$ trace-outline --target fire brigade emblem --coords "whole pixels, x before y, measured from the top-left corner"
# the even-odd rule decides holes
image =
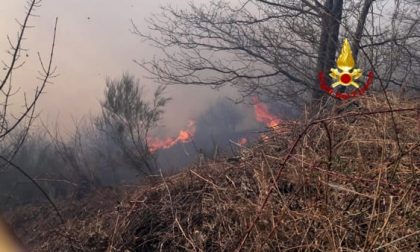
[[[345,39],[339,55],[336,62],[337,68],[331,68],[329,75],[333,82],[331,87],[327,85],[324,77],[324,73],[322,72],[318,75],[321,83],[320,88],[324,91],[337,98],[342,100],[364,94],[367,90],[371,84],[374,76],[372,70],[368,75],[368,79],[361,89],[358,81],[362,74],[362,70],[357,68],[356,67],[351,48],[349,41]],[[334,88],[340,87],[338,86],[344,86],[346,87],[351,86],[357,89],[349,93],[343,93],[335,92]]]

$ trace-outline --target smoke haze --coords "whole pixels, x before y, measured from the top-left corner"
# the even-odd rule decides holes
[[[123,72],[129,72],[135,75],[146,88],[151,96],[157,84],[145,78],[147,74],[132,60],[149,59],[158,54],[157,50],[145,43],[130,32],[132,19],[141,30],[147,32],[147,25],[145,19],[160,11],[159,6],[170,3],[175,6],[181,7],[186,5],[187,1],[176,1],[176,5],[170,1],[125,0],[115,1],[91,0],[44,0],[41,7],[34,12],[40,17],[35,17],[30,20],[30,24],[36,27],[27,31],[24,47],[30,49],[25,57],[26,65],[15,73],[14,81],[18,87],[31,94],[36,86],[37,72],[40,68],[37,57],[37,52],[47,56],[53,33],[53,28],[55,17],[59,18],[56,50],[54,60],[59,75],[53,80],[54,84],[48,86],[46,94],[42,96],[38,108],[44,121],[54,122],[58,119],[60,128],[71,130],[73,126],[73,121],[90,114],[97,114],[100,108],[99,102],[103,95],[106,77],[119,78]],[[232,89],[226,88],[219,92],[202,87],[171,86],[167,90],[167,95],[174,98],[165,109],[163,121],[165,134],[174,134],[184,127],[189,119],[194,119],[207,109],[211,102],[227,95],[234,97],[235,93]],[[7,41],[7,34],[14,40],[18,27],[15,19],[20,20],[24,17],[26,1],[8,0],[3,0],[0,6],[0,58],[7,62],[9,57],[6,51],[10,48]],[[14,98],[20,101],[14,103],[22,105],[23,96]],[[5,70],[0,70],[0,77],[4,74]]]

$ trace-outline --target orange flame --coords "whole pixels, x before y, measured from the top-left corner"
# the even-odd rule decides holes
[[[268,109],[267,105],[264,104],[259,101],[258,97],[255,96],[251,99],[253,99],[255,112],[256,117],[256,121],[264,123],[268,128],[274,128],[278,127],[281,121],[279,118],[271,114]]]
[[[184,143],[190,142],[196,131],[196,126],[194,121],[190,121],[189,120],[188,125],[186,130],[181,130],[179,133],[177,137],[169,137],[165,139],[152,138],[148,139],[148,141],[149,151],[153,153],[160,149],[166,149],[170,148],[179,142]]]
[[[237,142],[241,145],[246,145],[248,141],[248,139],[244,137],[242,138]]]

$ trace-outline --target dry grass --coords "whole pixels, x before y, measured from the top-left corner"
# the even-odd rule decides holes
[[[65,226],[56,226],[37,232],[30,244],[38,251],[230,251],[238,250],[249,251],[418,251],[420,234],[419,208],[420,156],[420,117],[418,103],[391,98],[392,108],[396,111],[391,114],[383,98],[379,95],[359,98],[321,112],[318,120],[283,123],[280,130],[270,132],[268,140],[249,148],[242,148],[237,159],[223,160],[196,167],[154,183],[147,188],[132,190],[121,202],[102,209],[98,208],[92,209],[83,216],[70,217]],[[96,202],[92,201],[85,204],[96,206]]]

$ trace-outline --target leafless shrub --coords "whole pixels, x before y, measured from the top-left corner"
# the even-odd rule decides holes
[[[128,74],[124,74],[120,80],[107,80],[107,86],[105,92],[105,100],[101,103],[102,109],[102,115],[96,122],[97,128],[109,135],[119,147],[133,167],[143,175],[150,175],[156,173],[156,168],[147,142],[150,130],[157,124],[163,112],[163,108],[170,99],[163,97],[164,87],[162,86],[157,88],[152,102],[148,103],[143,96],[143,89],[139,86],[139,82],[132,76]]]

